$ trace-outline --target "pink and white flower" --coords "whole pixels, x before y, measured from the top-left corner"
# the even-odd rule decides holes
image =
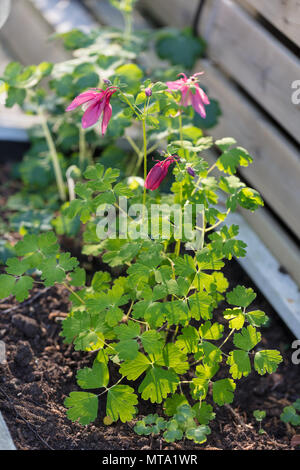
[[[176,91],[181,91],[181,99],[180,104],[185,107],[192,105],[194,109],[202,118],[206,117],[205,105],[209,105],[210,101],[204,91],[202,90],[197,82],[197,77],[203,73],[199,72],[188,78],[184,73],[178,74],[184,77],[174,81],[170,81],[166,83],[169,92]]]
[[[71,111],[84,104],[85,110],[82,119],[82,125],[83,129],[93,126],[102,116],[102,123],[101,127],[103,136],[106,133],[107,127],[112,115],[112,108],[110,104],[110,100],[112,95],[118,90],[114,87],[110,87],[105,90],[96,88],[95,89],[91,89],[78,95],[67,108],[66,111]]]

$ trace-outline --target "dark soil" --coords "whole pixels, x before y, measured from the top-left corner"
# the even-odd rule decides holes
[[[132,429],[135,423],[119,423],[106,427],[103,423],[105,403],[100,404],[99,416],[94,424],[84,427],[68,421],[63,403],[66,396],[72,391],[77,389],[75,376],[78,368],[92,365],[94,354],[74,352],[72,345],[64,345],[60,336],[61,322],[69,310],[68,292],[59,286],[47,289],[35,290],[29,300],[20,305],[11,299],[0,301],[0,340],[5,342],[7,350],[7,363],[0,366],[0,407],[17,448],[26,450],[55,449],[107,450],[158,449],[202,449],[285,450],[293,448],[290,441],[295,433],[295,429],[279,420],[284,406],[291,404],[300,396],[299,366],[293,365],[291,361],[293,338],[267,302],[259,293],[256,299],[254,307],[265,311],[271,319],[268,328],[262,329],[262,343],[264,348],[278,348],[285,359],[276,373],[264,378],[254,373],[238,382],[234,403],[228,407],[216,407],[216,419],[211,425],[212,432],[205,444],[200,446],[187,441],[171,444],[167,444],[158,438],[138,437]],[[251,281],[236,262],[231,262],[224,271],[232,287],[239,283],[252,287]],[[267,416],[263,423],[266,434],[258,435],[259,427],[252,415],[255,409],[266,410]],[[149,413],[161,411],[161,406],[142,403],[139,409],[139,418]]]

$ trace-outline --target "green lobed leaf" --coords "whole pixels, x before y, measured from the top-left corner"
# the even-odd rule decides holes
[[[255,347],[261,340],[261,333],[257,332],[255,327],[254,327],[250,325],[246,328],[243,328],[240,333],[235,333],[233,341],[235,346],[245,351],[249,351]]]
[[[84,389],[94,389],[99,388],[106,387],[109,381],[109,373],[108,368],[106,364],[95,361],[92,368],[85,368],[78,371],[76,376],[77,382],[80,387]]]
[[[202,403],[197,403],[193,406],[193,410],[195,411],[198,422],[202,425],[210,424],[209,423],[210,421],[214,419],[216,415],[213,411],[213,407],[209,404],[205,402],[200,402]]]
[[[234,380],[235,379],[239,379],[243,377],[241,376],[248,376],[251,371],[251,365],[249,357],[247,351],[239,350],[235,350],[230,352],[230,353],[226,363],[230,365],[230,372]]]
[[[161,403],[165,397],[166,398],[169,393],[174,393],[178,386],[179,380],[177,375],[171,370],[166,370],[156,366],[153,366],[147,373],[144,379],[140,385],[138,390],[144,400],[149,400],[153,403]]]
[[[106,413],[113,421],[117,421],[119,419],[124,423],[133,419],[133,418],[136,413],[136,409],[135,405],[138,403],[138,399],[135,393],[134,394],[134,389],[127,385],[116,385],[108,390],[107,394],[107,398]]]
[[[185,434],[188,439],[193,441],[198,444],[201,444],[207,441],[207,437],[211,432],[210,428],[206,425],[202,425],[197,427],[188,429]]]
[[[263,375],[266,373],[270,374],[276,371],[278,366],[282,361],[283,360],[281,354],[276,350],[261,350],[255,354],[254,361],[254,367],[258,374]]]
[[[97,416],[98,410],[98,397],[94,394],[86,392],[71,392],[69,396],[65,399],[64,404],[68,409],[67,412],[67,417],[72,421],[79,421],[79,423],[83,425],[87,425],[95,420]]]
[[[234,391],[236,387],[236,386],[235,382],[231,379],[222,379],[213,383],[213,398],[214,402],[220,406],[222,406],[225,404],[231,404],[234,398]]]
[[[227,293],[226,297],[227,301],[229,304],[238,306],[246,308],[247,307],[251,304],[256,297],[256,295],[253,290],[252,288],[245,288],[244,286],[238,285],[238,286],[234,288],[231,292]]]

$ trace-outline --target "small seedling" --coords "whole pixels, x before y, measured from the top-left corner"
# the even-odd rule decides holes
[[[255,410],[253,413],[253,415],[256,420],[259,424],[259,434],[265,434],[266,432],[262,427],[262,422],[264,418],[265,420],[266,415],[266,411],[264,410]]]

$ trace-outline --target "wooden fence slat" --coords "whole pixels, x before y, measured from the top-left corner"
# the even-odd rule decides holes
[[[242,95],[209,61],[205,60],[198,63],[196,70],[204,70],[203,83],[208,87],[210,94],[221,101],[223,114],[220,118],[218,125],[209,131],[215,139],[224,136],[232,136],[236,138],[240,145],[246,147],[254,158],[254,163],[245,169],[241,168],[241,172],[263,195],[266,200],[288,225],[294,233],[298,236],[300,232],[300,208],[299,204],[300,196],[300,161],[298,152],[282,134],[253,106],[251,102]]]
[[[239,237],[248,244],[247,253],[246,258],[240,258],[239,262],[244,268],[255,283],[294,334],[296,338],[300,338],[300,294],[298,286],[293,282],[289,276],[281,272],[278,261],[271,254],[264,244],[260,242],[259,237],[251,229],[243,217],[236,212],[228,217],[228,222],[239,225]]]
[[[239,207],[238,211],[243,217],[265,245],[280,264],[299,286],[300,286],[300,251],[298,246],[276,219],[265,206],[254,212],[243,209]],[[210,149],[203,154],[204,157],[210,165],[213,165],[218,157],[218,155],[216,151]],[[219,201],[225,208],[225,199],[222,192],[219,195]],[[217,169],[213,169],[212,175],[217,177],[219,172]]]
[[[264,17],[291,40],[299,46],[300,46],[300,4],[299,0],[250,0],[246,0],[246,2],[256,9]]]
[[[68,56],[66,52],[56,44],[53,41],[49,42],[49,36],[54,32],[47,22],[40,16],[38,11],[34,7],[30,0],[24,0],[20,1],[12,2],[12,7],[10,15],[6,23],[0,32],[0,37],[4,38],[15,58],[25,65],[28,65],[44,61],[57,62],[65,60]]]
[[[108,24],[113,27],[120,28],[124,28],[124,20],[122,14],[115,8],[110,4],[109,0],[83,0],[84,3],[89,9],[101,24]],[[149,25],[143,16],[136,10],[134,10],[133,17],[133,27],[136,29],[148,29]]]
[[[208,43],[208,52],[211,58],[238,82],[261,106],[265,108],[280,125],[300,143],[299,119],[300,115],[300,106],[293,103],[291,97],[293,92],[291,85],[300,75],[300,63],[295,56],[240,7],[230,0],[217,0],[217,2],[208,1],[206,9],[206,18],[211,17],[211,23],[205,37]]]
[[[184,27],[191,26],[199,1],[200,0],[140,0],[139,5],[143,8],[147,9],[156,20],[161,23],[165,23],[169,25],[183,28]]]
[[[71,29],[76,28],[88,32],[92,29],[98,26],[93,17],[86,11],[85,7],[78,2],[73,0],[29,0],[34,6],[43,16],[43,17],[52,28],[58,33],[62,33],[70,31]]]

